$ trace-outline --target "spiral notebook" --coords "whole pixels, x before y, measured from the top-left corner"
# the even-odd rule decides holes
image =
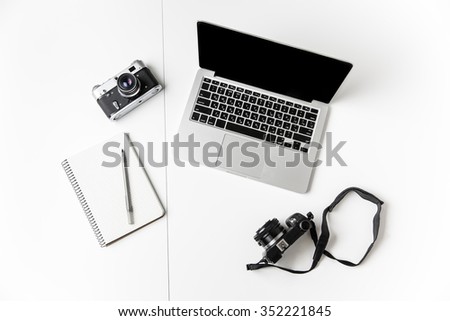
[[[161,218],[165,213],[162,203],[153,185],[142,160],[135,149],[131,147],[128,152],[128,172],[129,188],[133,210],[134,224],[129,224],[126,203],[123,169],[120,156],[122,148],[127,149],[129,138],[127,134],[121,133],[102,143],[88,149],[63,161],[62,165],[88,220],[101,247],[107,246],[121,238]],[[109,164],[115,162],[115,166],[102,166],[103,161]],[[106,155],[103,149],[106,142],[109,146]]]

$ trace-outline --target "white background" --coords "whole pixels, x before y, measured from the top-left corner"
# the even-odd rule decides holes
[[[0,299],[193,300],[339,300],[450,299],[448,244],[449,213],[446,205],[449,192],[448,137],[450,72],[449,5],[444,1],[226,1],[39,1],[0,1],[0,82],[1,104],[0,133],[3,140],[0,162],[0,254]],[[352,62],[354,67],[331,106],[327,130],[333,134],[333,144],[348,141],[340,153],[348,166],[319,167],[314,174],[310,193],[300,195],[208,168],[176,167],[171,163],[167,169],[153,169],[151,176],[168,209],[168,217],[104,249],[99,248],[60,165],[63,159],[120,131],[129,131],[132,138],[143,142],[171,140],[178,128],[198,65],[195,22],[203,20]],[[262,251],[252,239],[255,231],[268,219],[276,217],[283,221],[292,213],[312,211],[320,224],[322,211],[342,189],[354,185],[367,189],[385,201],[379,240],[365,263],[358,268],[348,268],[325,258],[314,272],[299,277],[276,270],[246,271],[245,264],[259,260]],[[163,92],[118,122],[108,122],[91,95],[91,88],[129,65],[135,59],[143,59],[166,88]],[[330,250],[338,256],[357,260],[370,242],[372,207],[350,196],[330,217],[332,232]],[[306,237],[289,250],[280,264],[300,269],[309,267],[313,247]]]

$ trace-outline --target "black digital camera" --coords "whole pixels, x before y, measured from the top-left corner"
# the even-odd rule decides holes
[[[266,222],[262,227],[257,230],[254,238],[257,243],[264,248],[263,259],[269,263],[275,263],[281,259],[283,253],[305,233],[313,226],[312,220],[314,216],[310,213],[307,214],[307,217],[299,213],[295,213],[286,220],[287,229],[281,225],[279,221],[275,218]]]
[[[131,65],[121,72],[101,85],[94,86],[92,93],[106,116],[111,120],[117,120],[137,107],[161,91],[162,87],[153,75],[148,67],[140,60],[136,60]]]

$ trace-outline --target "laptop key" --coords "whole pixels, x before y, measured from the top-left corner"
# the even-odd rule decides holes
[[[294,124],[291,126],[291,130],[295,132],[297,132],[299,130],[299,126]]]
[[[258,118],[258,114],[254,113],[251,114],[251,119],[253,120],[257,120]]]
[[[201,97],[208,98],[208,100],[211,96],[211,93],[205,90],[200,90],[199,95],[198,93],[199,97]]]
[[[304,147],[303,146],[300,150],[303,152],[307,153],[308,151],[308,149]]]
[[[242,117],[238,117],[237,119],[237,123],[240,124],[244,124],[244,118]]]
[[[251,106],[250,103],[244,103],[243,105],[243,109],[248,110],[249,110]]]
[[[247,89],[243,92],[245,92],[245,94],[250,95],[252,95],[252,91]]]
[[[283,119],[285,121],[290,121],[291,120],[291,116],[287,114],[284,114]]]
[[[229,86],[225,83],[220,83],[220,86],[225,88]]]
[[[273,125],[275,123],[275,119],[273,118],[269,118],[268,117],[267,122],[269,125]]]
[[[245,118],[250,118],[251,113],[249,112],[251,111],[245,111],[244,110],[243,115]]]
[[[284,135],[284,130],[280,128],[277,130],[277,135],[282,136]]]
[[[202,116],[201,114],[200,121],[200,122],[205,123],[207,122],[208,116],[204,114]]]
[[[229,113],[233,113],[234,111],[234,107],[230,106],[228,106],[226,111]]]
[[[219,82],[220,81],[214,80],[211,82],[215,85],[219,85],[221,83]]]
[[[225,96],[220,96],[219,101],[222,103],[226,103],[227,99],[227,97]]]
[[[272,134],[267,134],[265,139],[267,142],[274,143],[276,142],[276,136]]]
[[[312,136],[313,132],[311,129],[305,127],[301,127],[299,131],[299,133],[309,136]]]
[[[212,94],[211,98],[213,101],[217,101],[218,100],[220,96],[219,95],[214,93],[215,94]]]
[[[214,110],[212,114],[214,117],[220,117],[220,111],[216,110]]]
[[[312,113],[307,112],[305,116],[306,119],[314,121],[317,119],[317,115]]]
[[[282,145],[283,145],[284,141],[284,137],[279,137],[281,136],[277,137],[276,142],[277,144]]]
[[[316,114],[318,114],[318,110],[317,109],[311,108],[310,112]]]
[[[293,149],[298,150],[300,150],[301,146],[300,142],[296,141],[294,141],[293,144]]]
[[[292,147],[292,143],[285,142],[284,145],[285,147],[290,148]]]
[[[197,104],[194,108],[194,110],[203,114],[208,114],[209,116],[212,112],[212,109],[210,108],[198,105]]]
[[[208,124],[210,125],[214,125],[216,120],[216,118],[215,118],[211,116],[210,116],[208,120]]]
[[[241,116],[243,111],[242,110],[242,109],[237,108],[234,110],[234,114],[239,115],[237,116]]]
[[[238,99],[240,99],[241,95],[241,93],[236,91],[235,93],[234,91],[233,98]]]
[[[209,91],[216,93],[214,92],[216,92],[218,87],[214,85],[211,85],[209,89]]]
[[[253,96],[251,96],[249,100],[250,103],[255,104],[257,100],[257,98]]]
[[[219,104],[219,110],[224,111],[226,110],[226,105],[224,103],[220,103],[222,104]]]
[[[203,78],[203,81],[207,83],[211,83],[211,79],[207,78]]]
[[[226,89],[225,95],[229,97],[231,97],[233,95],[233,91],[229,89],[227,91]]]
[[[219,87],[217,91],[218,94],[223,95],[225,93],[225,89],[223,87]]]
[[[193,112],[192,116],[191,114],[191,119],[197,121],[199,120],[200,116],[200,114],[195,112]]]
[[[294,133],[290,131],[286,131],[285,133],[285,137],[290,139],[291,137],[292,139],[293,134]]]
[[[260,123],[256,121],[254,123],[253,121],[252,128],[256,129],[260,129]]]
[[[287,113],[289,111],[289,107],[285,105],[284,104],[281,108],[281,110],[283,113]]]
[[[307,136],[295,133],[294,134],[293,136],[294,140],[300,141],[304,143],[310,143],[310,137],[307,137]]]
[[[228,119],[228,114],[224,112],[222,112],[220,116],[221,119],[226,120]]]
[[[227,123],[223,120],[219,119],[217,119],[215,126],[220,128],[224,128],[225,127],[225,123]]]
[[[291,122],[294,124],[298,124],[299,120],[299,118],[294,116],[294,117],[291,118]]]
[[[243,104],[242,101],[238,100],[235,102],[235,106],[239,108],[241,108]]]
[[[305,119],[301,119],[300,122],[301,127],[302,126],[306,126],[307,124],[307,120]]]
[[[216,109],[219,107],[219,103],[216,101],[214,101],[212,102],[210,107]]]
[[[281,108],[281,104],[277,103],[276,102],[273,106],[273,109],[277,111],[279,111]]]
[[[207,99],[200,97],[197,100],[197,104],[205,106],[210,106],[211,101]]]
[[[230,115],[229,114],[228,121],[235,122],[236,120],[236,116],[234,115]]]
[[[208,90],[209,88],[209,84],[204,82],[203,81],[201,88],[205,90]]]
[[[257,105],[252,105],[251,110],[253,112],[258,112],[259,108]]]
[[[275,134],[276,132],[276,127],[272,126],[270,126],[269,129],[269,133]]]
[[[243,91],[244,93],[244,89],[240,87],[237,87],[236,91],[237,89],[237,91],[242,93]]]
[[[308,128],[314,128],[315,124],[315,122],[311,121],[309,121],[307,125]]]
[[[282,119],[283,114],[280,112],[276,112],[275,114],[275,118],[280,119]]]
[[[273,110],[268,110],[267,112],[267,116],[272,117],[274,117],[275,113],[275,111]]]
[[[305,113],[304,111],[298,110],[297,112],[297,116],[302,117],[304,117]]]
[[[228,98],[227,103],[228,104],[233,106],[235,102],[236,101],[232,98]]]
[[[229,85],[228,88],[232,90],[235,90],[236,88],[237,87],[233,85]]]
[[[232,123],[227,123],[225,128],[228,130],[243,134],[249,136],[259,139],[264,140],[266,135],[264,132],[254,129]]]
[[[289,130],[291,125],[290,124],[289,122],[284,122],[283,124],[283,128],[287,130]]]
[[[246,127],[251,127],[252,123],[253,122],[249,119],[246,119],[244,123]]]
[[[260,122],[266,122],[267,117],[263,115],[260,115],[258,119]]]
[[[261,106],[264,106],[265,102],[265,100],[261,98],[260,97],[257,101],[257,104]]]
[[[296,115],[297,109],[293,107],[291,107],[289,111],[289,114],[294,115]]]
[[[275,122],[275,126],[277,127],[281,127],[283,122],[281,120],[277,119]]]
[[[241,96],[241,100],[245,102],[248,101],[249,97],[247,94],[242,94]]]
[[[306,106],[303,106],[302,109],[306,111],[310,111],[310,108]]]
[[[268,129],[268,125],[266,124],[261,124],[260,130],[266,132]]]

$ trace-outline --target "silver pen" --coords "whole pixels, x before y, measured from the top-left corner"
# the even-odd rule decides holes
[[[125,197],[126,207],[128,218],[128,224],[134,224],[133,215],[133,210],[131,202],[131,197],[130,193],[129,180],[127,166],[128,168],[127,159],[123,148],[122,150],[122,164],[123,176],[125,191]]]

